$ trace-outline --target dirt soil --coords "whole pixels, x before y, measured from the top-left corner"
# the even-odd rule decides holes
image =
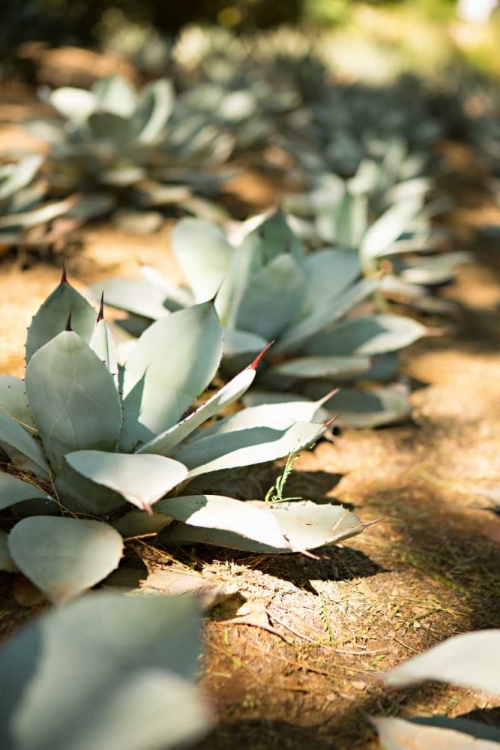
[[[301,556],[258,556],[200,547],[159,552],[141,543],[134,546],[151,568],[173,565],[198,569],[206,578],[238,583],[241,595],[216,608],[206,623],[202,683],[218,717],[218,726],[197,750],[367,749],[379,746],[366,716],[440,713],[451,717],[469,715],[500,725],[500,701],[476,692],[439,685],[396,691],[383,687],[379,674],[455,633],[500,625],[500,516],[494,514],[479,489],[500,483],[500,349],[500,241],[483,237],[479,230],[486,224],[500,224],[500,212],[480,186],[476,161],[460,146],[448,147],[455,170],[449,179],[460,204],[450,220],[459,237],[476,252],[476,262],[459,270],[457,283],[442,293],[458,302],[459,312],[446,335],[426,339],[412,346],[404,355],[404,372],[418,385],[412,397],[415,410],[411,424],[374,431],[346,432],[301,457],[286,490],[319,501],[333,498],[354,509],[363,520],[383,519],[347,544],[321,551],[318,561]],[[154,264],[176,282],[180,278],[168,250],[169,226],[153,237],[130,237],[108,226],[93,227],[83,234],[83,250],[68,259],[68,274],[78,288],[111,274],[138,275],[138,260]],[[36,264],[22,271],[16,258],[5,256],[0,265],[0,372],[22,375],[25,328],[42,301],[60,280],[60,265]],[[46,606],[24,581],[3,573],[0,577],[0,637],[5,636]],[[241,497],[263,497],[280,468],[255,469],[240,485]],[[241,601],[246,599],[255,625],[232,621]]]

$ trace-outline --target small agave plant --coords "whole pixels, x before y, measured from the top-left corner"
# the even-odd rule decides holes
[[[431,223],[432,215],[450,207],[445,198],[425,202],[433,184],[429,178],[414,176],[388,186],[382,179],[387,173],[375,161],[364,160],[353,179],[345,180],[334,174],[325,174],[310,193],[291,196],[284,201],[284,208],[291,213],[291,221],[297,232],[310,246],[321,247],[326,241],[333,247],[350,248],[359,253],[364,276],[382,273],[380,292],[385,298],[406,304],[427,313],[446,313],[453,309],[453,304],[431,293],[437,288],[452,281],[458,265],[470,262],[470,254],[464,251],[436,253],[447,239],[446,232],[435,229]],[[373,214],[378,218],[370,223],[369,219]]]
[[[174,228],[171,246],[190,287],[176,289],[151,268],[144,268],[146,281],[111,279],[104,284],[107,303],[150,321],[168,315],[168,311],[197,304],[216,295],[215,305],[225,330],[224,367],[226,374],[234,372],[271,341],[276,340],[267,359],[268,365],[259,376],[260,389],[244,399],[248,405],[293,401],[298,397],[284,392],[291,389],[303,398],[320,399],[341,383],[343,388],[323,405],[331,415],[343,410],[339,421],[348,425],[362,427],[392,423],[407,418],[411,411],[406,391],[401,387],[375,385],[391,382],[397,375],[397,352],[425,334],[428,330],[418,322],[400,315],[380,314],[345,317],[378,289],[378,280],[373,277],[362,279],[359,255],[350,249],[326,248],[305,256],[300,243],[281,213],[276,213],[251,230],[238,248],[233,248],[220,229],[200,220],[184,219]],[[343,387],[354,381],[365,386],[357,389]]]
[[[60,284],[35,315],[27,335],[25,381],[7,375],[0,378],[0,445],[11,461],[0,475],[0,510],[11,508],[15,517],[23,517],[8,534],[1,532],[2,568],[19,569],[51,599],[63,602],[104,579],[120,563],[124,537],[161,532],[163,541],[200,541],[242,549],[279,553],[301,551],[330,544],[363,531],[363,524],[351,513],[336,505],[316,505],[310,501],[285,503],[242,502],[231,497],[205,494],[210,482],[229,471],[281,458],[310,446],[322,436],[328,425],[312,421],[322,404],[303,401],[245,409],[206,426],[206,422],[242,396],[253,382],[262,353],[246,368],[192,411],[193,402],[208,388],[220,364],[224,334],[212,302],[205,302],[163,317],[146,330],[134,346],[123,367],[118,366],[115,345],[105,320],[68,282],[64,273]]]
[[[198,118],[176,105],[173,87],[168,80],[158,80],[145,86],[140,93],[123,77],[115,75],[101,79],[89,90],[67,87],[54,90],[46,97],[61,119],[32,120],[26,124],[31,132],[53,144],[49,158],[56,167],[57,188],[74,187],[81,189],[104,190],[118,197],[132,208],[143,209],[181,204],[190,213],[207,213],[212,207],[193,195],[193,191],[202,194],[218,190],[224,175],[202,175],[199,166],[226,160],[232,146],[217,142],[218,135],[204,118],[201,124]]]
[[[47,198],[48,182],[39,175],[44,159],[41,155],[31,154],[14,163],[6,164],[0,167],[0,250],[13,247],[38,249],[52,244],[58,235],[51,231],[52,223],[59,219],[65,219],[67,229],[78,225],[82,210],[88,210],[79,197],[72,196],[63,200],[54,201]]]

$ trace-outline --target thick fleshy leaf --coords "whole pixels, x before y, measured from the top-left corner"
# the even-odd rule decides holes
[[[428,679],[445,681],[460,686],[464,686],[479,690],[500,694],[500,630],[491,629],[455,636],[429,650],[425,653],[413,658],[397,667],[387,674],[385,679],[390,685],[399,686]]]
[[[417,321],[403,316],[386,314],[374,316],[357,318],[350,320],[312,338],[304,349],[305,353],[312,356],[353,356],[368,357],[398,350],[411,344],[426,334],[427,329]]]
[[[235,360],[237,358],[243,355],[249,355],[256,354],[261,351],[269,342],[261,336],[249,332],[229,329],[224,329],[223,352],[224,358]]]
[[[97,317],[97,313],[92,307],[67,281],[63,280],[60,284],[45,301],[35,315],[28,330],[26,345],[26,359],[27,365],[33,354],[41,347],[60,333],[65,330],[70,311],[72,329],[86,342],[90,341],[95,325]]]
[[[8,544],[10,555],[17,566],[52,602],[61,603],[70,600],[101,581],[113,570],[117,568],[123,552],[123,542],[121,536],[112,527],[99,521],[89,521],[80,519],[52,517],[26,518],[17,523],[9,535]]]
[[[401,276],[403,280],[413,284],[426,285],[431,286],[445,284],[452,280],[455,274],[455,270],[458,265],[470,263],[472,258],[470,253],[462,252],[447,253],[430,258],[414,263],[402,271]]]
[[[214,297],[228,273],[231,265],[231,256],[234,251],[221,230],[209,222],[190,218],[181,220],[174,229],[171,236],[171,243],[174,254],[189,285],[193,291],[196,302],[203,302]]]
[[[130,451],[173,426],[195,400],[207,387],[216,373],[222,354],[222,330],[212,303],[204,303],[175,313],[156,322],[144,332],[132,351],[125,365],[123,384],[124,412],[124,427],[121,444],[123,450]]]
[[[19,571],[12,559],[9,553],[8,546],[8,533],[0,529],[0,571],[5,572],[13,573]]]
[[[144,87],[140,95],[136,111],[132,119],[131,125],[133,132],[136,132],[139,142],[145,144],[153,143],[160,137],[171,114],[175,103],[175,97],[172,84],[166,80],[158,80]]]
[[[372,360],[366,357],[342,356],[312,356],[293,359],[271,368],[265,372],[265,376],[299,379],[312,378],[329,378],[344,381],[359,377],[368,371]]]
[[[178,307],[177,309],[190,306],[194,304],[194,299],[190,290],[185,287],[178,286],[174,284],[167,279],[158,271],[153,267],[144,263],[141,267],[141,273],[148,282],[162,291],[166,300],[165,304],[174,302]]]
[[[188,472],[185,466],[178,462],[160,455],[129,455],[88,450],[66,454],[66,460],[71,467],[86,478],[96,483],[104,486],[120,494],[129,502],[144,510],[150,510],[150,506],[186,479]]]
[[[96,108],[96,98],[93,93],[85,90],[73,87],[61,87],[52,92],[49,98],[50,104],[64,117],[71,121],[78,122],[84,122]]]
[[[298,422],[286,429],[274,429],[266,427],[249,428],[211,436],[194,441],[174,454],[176,459],[188,467],[190,480],[199,475],[272,461],[303,449],[316,442],[324,432],[325,428],[321,425],[302,422]]]
[[[91,514],[98,517],[112,513],[119,509],[126,507],[126,502],[121,495],[101,485],[95,483],[87,479],[70,467],[68,463],[64,462],[62,469],[58,474],[55,480],[55,484],[62,506],[71,512]]]
[[[205,543],[248,551],[265,552],[276,554],[304,551],[334,544],[364,531],[364,526],[354,514],[339,506],[333,505],[318,505],[309,501],[283,503],[272,506],[259,501],[251,502],[231,501],[247,509],[257,510],[273,518],[285,543],[274,540],[272,544],[264,541],[262,532],[252,533],[236,518],[236,529],[225,523],[225,514],[221,513],[219,522],[209,525],[211,521],[216,518],[215,511],[211,509],[210,502],[203,506],[203,496],[193,496],[190,500],[196,509],[197,503],[201,510],[192,514],[177,518],[178,509],[183,510],[181,501],[188,498],[177,498],[161,501],[166,512],[186,524],[165,527],[161,535],[162,542],[192,543],[197,542]],[[264,526],[264,515],[260,523],[260,529]],[[208,500],[218,496],[204,496]],[[266,518],[265,523],[269,527],[269,522]],[[225,502],[232,499],[224,497]]]
[[[180,741],[195,739],[207,725],[207,710],[193,689],[198,667],[200,622],[199,604],[191,598],[155,596],[128,597],[122,594],[99,592],[60,608],[35,621],[7,642],[0,651],[0,686],[3,698],[0,708],[0,745],[6,749],[35,748],[39,750],[95,750],[99,748],[138,750],[177,747]]]
[[[333,415],[339,414],[338,422],[339,426],[358,428],[373,428],[385,425],[403,422],[411,415],[412,407],[405,390],[397,387],[378,388],[368,391],[360,391],[344,387],[323,405]],[[305,394],[314,399],[321,395],[325,389],[325,383],[310,383],[305,388]]]
[[[291,427],[297,422],[319,422],[323,417],[328,418],[328,414],[322,410],[323,399],[315,402],[304,398],[297,397],[293,394],[287,394],[286,402],[278,403],[260,403],[246,408],[215,422],[214,424],[197,432],[190,441],[204,439],[214,435],[220,435],[247,429],[261,427],[277,430],[285,430]]]
[[[116,385],[118,385],[118,371],[117,348],[110,330],[105,320],[101,319],[96,325],[94,332],[89,343],[89,347],[105,365],[110,373],[112,374]]]
[[[22,426],[31,432],[35,432],[36,429],[28,402],[24,381],[19,378],[8,375],[0,375],[0,409],[4,410],[18,422]]]
[[[75,196],[71,196],[60,201],[55,201],[47,203],[38,208],[6,216],[0,217],[0,229],[12,227],[22,227],[26,229],[42,225],[68,213],[75,204]]]
[[[386,250],[408,229],[412,221],[422,206],[422,197],[401,202],[396,204],[389,209],[378,219],[373,223],[367,231],[361,245],[360,249],[361,257],[369,261],[384,255]]]
[[[0,511],[19,502],[36,498],[42,499],[53,504],[52,498],[45,492],[33,484],[11,475],[4,472],[0,472]]]
[[[26,388],[31,408],[49,461],[58,471],[62,468],[64,455],[75,450],[90,449],[115,451],[120,433],[122,420],[120,399],[113,377],[104,365],[78,334],[71,331],[63,331],[33,355],[26,372]]]
[[[304,262],[304,267],[307,277],[307,293],[302,307],[307,311],[315,309],[319,301],[333,298],[343,292],[358,279],[361,273],[359,254],[351,249],[336,249],[324,248],[308,256]]]
[[[266,217],[247,235],[242,244],[242,249],[251,247],[259,256],[262,264],[268,264],[283,254],[290,254],[300,266],[303,260],[303,253],[300,241],[291,229],[284,214],[280,211],[276,211],[270,216]]]
[[[165,293],[157,287],[152,286],[148,281],[122,278],[111,278],[93,285],[89,290],[90,296],[97,301],[104,292],[105,305],[138,315],[153,320],[166,316],[170,313],[164,305]]]
[[[371,279],[363,279],[334,300],[325,300],[322,304],[318,304],[313,312],[308,316],[289,327],[280,337],[273,350],[274,354],[295,350],[302,350],[309,339],[335,323],[359,303],[374,293],[378,285],[378,280]]]
[[[191,414],[168,430],[155,438],[139,449],[138,453],[148,453],[165,455],[207,420],[238,399],[247,391],[255,378],[256,372],[255,368],[246,368]]]
[[[191,495],[164,499],[157,504],[155,511],[188,525],[208,529],[223,530],[274,548],[280,549],[288,547],[287,541],[279,529],[278,523],[267,507],[256,507],[251,504],[228,497],[216,495]]]
[[[396,718],[382,718],[370,719],[379,734],[381,746],[384,750],[413,750],[418,747],[427,750],[500,750],[500,731],[496,728],[473,721],[435,717],[426,718],[407,720]]]
[[[253,276],[246,287],[237,308],[235,323],[236,328],[254,333],[270,340],[287,328],[296,317],[301,308],[306,286],[306,278],[304,272],[292,255],[282,254],[277,257]]]
[[[33,154],[24,158],[16,165],[12,165],[12,170],[10,174],[7,178],[0,182],[0,202],[9,198],[28,185],[35,176],[43,162],[43,156],[38,154]]]
[[[46,459],[40,446],[26,430],[12,417],[4,410],[0,408],[0,445],[10,458],[16,467],[29,471],[33,471],[37,474],[44,477],[48,477],[50,472]]]
[[[98,80],[93,87],[93,93],[99,110],[105,111],[117,114],[123,117],[129,117],[134,112],[137,102],[137,95],[133,86],[128,80],[121,76],[117,75],[111,75]]]

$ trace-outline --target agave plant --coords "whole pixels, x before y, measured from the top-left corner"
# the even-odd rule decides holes
[[[456,636],[399,666],[386,675],[386,681],[390,686],[399,687],[426,680],[438,680],[480,691],[500,695],[500,630],[484,630]],[[500,729],[491,725],[465,719],[434,716],[410,719],[384,718],[373,719],[373,723],[379,734],[382,747],[388,750],[406,750],[414,747],[439,748],[452,747],[458,750],[466,750],[473,747],[479,750],[494,750],[500,748]]]
[[[169,748],[197,741],[211,728],[212,717],[196,683],[199,664],[201,619],[198,604],[190,597],[140,596],[96,592],[42,616],[8,640],[0,650],[0,685],[3,697],[0,712],[0,743],[4,750],[35,748],[39,750],[65,750],[77,747],[81,750],[109,749],[148,750],[156,747]]]
[[[291,222],[300,236],[311,246],[320,246],[327,241],[332,247],[350,248],[359,253],[364,276],[383,273],[380,290],[387,298],[403,302],[425,312],[447,313],[454,306],[432,294],[433,290],[453,280],[458,265],[470,262],[471,255],[465,251],[437,252],[448,238],[447,233],[433,228],[430,218],[437,213],[450,207],[445,197],[425,203],[432,186],[431,180],[423,177],[413,177],[394,184],[389,190],[378,177],[386,174],[374,161],[364,160],[353,179],[345,180],[334,174],[325,174],[311,193],[288,197],[283,206],[291,212]],[[378,217],[370,223],[369,218],[372,214]]]
[[[190,287],[175,289],[153,269],[144,268],[145,281],[110,279],[104,285],[107,303],[128,311],[147,322],[168,315],[168,311],[197,304],[216,295],[215,305],[225,330],[224,367],[226,374],[235,372],[271,340],[276,340],[267,359],[268,365],[259,376],[260,390],[245,398],[251,405],[293,400],[297,397],[283,392],[292,389],[303,397],[322,398],[339,384],[364,381],[365,388],[356,390],[344,387],[323,405],[331,415],[341,410],[340,422],[354,426],[374,426],[398,421],[407,417],[411,410],[406,391],[399,386],[377,387],[372,384],[390,382],[397,374],[397,352],[426,333],[427,329],[417,321],[398,315],[363,315],[359,317],[346,317],[357,305],[375,292],[378,286],[377,278],[360,279],[361,267],[358,254],[349,249],[340,250],[325,248],[307,256],[282,214],[277,213],[263,221],[249,233],[238,248],[233,248],[220,229],[200,220],[184,219],[174,228],[171,246]]]
[[[227,175],[200,174],[200,166],[218,165],[226,159],[232,145],[218,141],[219,133],[184,108],[176,106],[174,90],[169,80],[158,80],[145,86],[139,94],[125,78],[116,75],[99,80],[90,91],[71,87],[58,88],[46,96],[62,120],[34,120],[27,123],[29,129],[52,144],[50,158],[55,166],[58,189],[65,186],[105,190],[117,195],[130,206],[140,208],[162,207],[178,203],[192,213],[203,211],[204,205],[194,197],[193,191],[203,195],[219,189],[220,183]]]
[[[261,356],[191,412],[192,403],[208,388],[220,364],[223,332],[212,302],[207,302],[167,315],[153,324],[138,340],[122,368],[117,365],[115,345],[105,320],[63,277],[61,283],[36,314],[26,336],[26,380],[3,375],[0,379],[0,446],[12,462],[0,476],[0,509],[12,508],[16,517],[24,516],[8,534],[0,532],[4,568],[17,567],[52,600],[63,601],[98,583],[117,567],[122,554],[122,536],[162,532],[162,540],[201,541],[243,549],[279,552],[305,551],[358,533],[364,528],[356,516],[336,505],[316,505],[312,502],[273,504],[240,501],[230,497],[205,494],[211,482],[225,472],[273,460],[308,447],[320,438],[327,426],[312,420],[322,404],[298,401],[285,405],[261,406],[230,415],[206,427],[205,423],[243,395],[252,383]],[[113,524],[94,519],[104,517]]]
[[[96,196],[88,196],[84,199],[75,195],[63,200],[47,200],[48,181],[39,175],[44,160],[42,155],[32,154],[26,156],[16,163],[9,163],[0,167],[0,248],[18,247],[39,249],[51,245],[67,231],[74,228],[87,216],[91,216],[96,207]],[[61,229],[56,231],[54,223],[61,219]],[[106,209],[106,204],[98,203],[98,210]]]

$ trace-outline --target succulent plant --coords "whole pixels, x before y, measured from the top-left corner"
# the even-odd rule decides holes
[[[393,184],[390,189],[378,179],[387,172],[373,161],[364,160],[353,178],[345,180],[334,174],[324,174],[316,189],[308,193],[287,197],[282,204],[291,212],[292,225],[308,245],[319,247],[326,242],[333,247],[350,248],[359,253],[363,273],[367,276],[384,272],[379,289],[383,295],[430,313],[445,313],[453,309],[453,304],[432,294],[433,290],[453,280],[456,267],[471,260],[470,254],[462,251],[436,253],[448,239],[448,234],[433,227],[430,219],[437,212],[450,207],[444,196],[433,201],[425,202],[433,184],[428,178],[415,177]],[[371,215],[377,217],[370,222]]]
[[[483,692],[500,695],[500,630],[490,629],[455,636],[400,665],[385,675],[387,684],[396,688],[427,680],[437,680]],[[492,725],[467,719],[444,716],[427,716],[408,719],[394,718],[379,718],[371,720],[379,734],[382,747],[388,750],[403,750],[410,747],[453,747],[459,750],[471,747],[493,750],[500,748],[500,729]]]
[[[0,250],[16,247],[25,250],[31,248],[39,249],[53,244],[66,232],[76,227],[86,215],[91,215],[95,207],[95,196],[88,196],[84,199],[76,195],[60,200],[51,200],[47,199],[48,181],[39,175],[44,160],[42,155],[32,154],[24,157],[16,163],[9,163],[0,167]],[[54,225],[59,219],[62,226],[57,230]]]
[[[226,496],[205,494],[212,481],[228,471],[274,460],[310,446],[322,436],[327,426],[313,421],[322,404],[297,400],[292,404],[253,407],[203,426],[244,394],[253,382],[262,353],[247,367],[192,411],[192,403],[209,387],[221,360],[223,332],[213,304],[208,301],[171,314],[155,322],[139,339],[122,367],[118,366],[114,341],[102,316],[68,282],[64,273],[61,283],[36,313],[27,334],[25,381],[9,376],[0,376],[0,445],[11,461],[7,471],[0,473],[0,509],[12,508],[21,519],[7,535],[2,531],[3,569],[16,566],[53,601],[66,601],[105,578],[119,564],[123,547],[122,536],[162,532],[162,540],[201,541],[243,549],[279,552],[306,551],[361,532],[364,527],[354,514],[336,505],[316,505],[310,502],[278,504],[240,501]]]
[[[293,400],[295,395],[285,394],[286,390],[298,391],[301,397],[322,398],[338,385],[364,381],[364,390],[343,388],[323,405],[332,414],[344,409],[339,422],[355,426],[374,426],[398,421],[407,417],[411,410],[406,391],[401,387],[374,387],[372,382],[387,383],[397,376],[397,352],[426,333],[427,329],[418,322],[400,315],[365,315],[358,317],[346,317],[357,305],[375,292],[379,283],[376,278],[361,279],[361,266],[358,253],[350,249],[325,248],[307,256],[282,214],[276,213],[251,230],[238,248],[233,248],[220,229],[200,220],[185,219],[178,224],[172,233],[172,248],[189,287],[176,289],[151,268],[144,268],[145,281],[110,279],[104,285],[107,303],[130,312],[148,322],[168,314],[168,310],[199,303],[216,295],[215,305],[225,330],[224,367],[226,374],[234,373],[271,340],[276,340],[267,359],[269,365],[259,376],[260,390],[244,398],[251,405]]]
[[[211,205],[206,206],[193,193],[208,194],[218,190],[226,175],[201,174],[199,166],[208,167],[225,161],[233,145],[205,120],[181,106],[176,107],[174,90],[169,80],[158,80],[146,85],[139,94],[125,78],[115,75],[98,81],[90,91],[71,87],[58,88],[45,96],[62,119],[32,120],[25,124],[31,131],[52,144],[49,157],[55,168],[54,180],[58,189],[70,187],[82,190],[104,190],[120,198],[122,204],[142,209],[180,204],[190,213],[216,211]]]
[[[3,697],[0,712],[0,743],[4,750],[35,748],[39,750],[65,750],[77,747],[81,750],[109,749],[148,750],[155,747],[169,748],[196,741],[211,728],[212,717],[196,683],[199,664],[201,620],[198,603],[189,597],[135,596],[106,592],[96,592],[38,618],[8,640],[0,649],[0,685]]]

